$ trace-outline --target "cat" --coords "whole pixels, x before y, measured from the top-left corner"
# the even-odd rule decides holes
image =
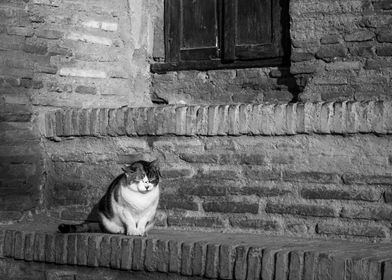
[[[161,176],[159,168],[158,159],[150,162],[140,160],[128,165],[122,169],[124,172],[112,181],[107,191],[98,204],[98,209],[99,222],[86,222],[78,225],[64,224],[60,224],[58,228],[60,232],[65,233],[102,231],[109,233],[146,236],[148,231],[153,227],[155,215],[159,200],[159,180]]]

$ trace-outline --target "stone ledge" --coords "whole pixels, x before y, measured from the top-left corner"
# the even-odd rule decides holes
[[[31,231],[7,227],[0,230],[0,258],[4,258],[54,264],[109,268],[128,271],[162,272],[175,275],[190,276],[219,279],[288,279],[315,279],[350,279],[381,279],[392,279],[392,244],[367,244],[342,241],[309,240],[245,234],[230,234],[155,230],[148,238],[103,234],[61,234],[50,231]]]
[[[247,135],[288,135],[317,133],[318,134],[350,134],[361,133],[392,134],[392,102],[386,101],[379,101],[357,102],[346,101],[344,102],[327,102],[276,104],[272,105],[258,104],[212,105],[207,106],[199,105],[192,106],[176,105],[154,107],[124,108],[67,109],[47,112],[45,116],[45,124],[43,133],[47,138],[74,136],[119,136],[170,135],[187,136],[198,135],[202,136]]]

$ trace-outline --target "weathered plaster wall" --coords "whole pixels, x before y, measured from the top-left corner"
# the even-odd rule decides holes
[[[24,212],[42,207],[45,181],[45,157],[38,128],[40,116],[45,111],[60,107],[76,107],[80,108],[97,107],[147,106],[152,104],[149,94],[150,76],[148,58],[152,52],[153,30],[152,19],[154,2],[132,0],[112,1],[33,0],[29,1],[8,0],[0,2],[0,220],[19,219]]]

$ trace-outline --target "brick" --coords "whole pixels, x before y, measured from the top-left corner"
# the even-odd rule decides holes
[[[13,246],[14,250],[13,257],[18,260],[24,259],[24,233],[20,231],[16,231],[14,235],[14,242]]]
[[[133,259],[132,266],[132,270],[139,271],[144,269],[145,255],[146,240],[142,238],[135,238],[134,241],[133,246],[133,250],[132,261]]]
[[[259,229],[263,231],[277,231],[281,230],[281,225],[275,220],[258,219],[244,218],[230,217],[232,218],[229,218],[230,225],[233,227],[246,228]]]
[[[124,115],[125,129],[127,135],[129,136],[133,136],[137,135],[136,132],[133,116],[135,108],[127,108]]]
[[[321,222],[317,224],[317,233],[321,234],[332,235],[355,236],[373,237],[386,238],[386,229],[381,226],[375,225],[370,225],[366,223],[362,224],[352,223],[341,223],[339,224],[327,222]]]
[[[392,32],[389,30],[381,30],[377,35],[377,41],[381,43],[392,43]]]
[[[313,53],[307,53],[295,52],[291,54],[291,61],[296,62],[309,61],[315,58]]]
[[[192,243],[184,243],[182,244],[181,253],[181,274],[187,276],[191,276],[192,274],[192,260],[193,248],[194,244]]]
[[[274,249],[268,249],[268,248],[263,250],[262,254],[262,258],[261,279],[266,280],[272,280],[274,279],[275,269],[275,264],[276,252],[278,252]]]
[[[36,65],[35,67],[36,71],[40,73],[51,74],[56,74],[58,70],[57,66],[53,65]]]
[[[300,251],[291,251],[289,255],[289,280],[302,280],[303,269],[304,261],[304,253]]]
[[[60,39],[63,37],[64,33],[60,31],[54,30],[44,29],[40,29],[35,32],[35,33],[38,38],[51,39],[51,40]]]
[[[283,175],[283,180],[286,181],[299,182],[310,183],[331,184],[339,184],[341,181],[340,176],[337,174],[332,173],[316,172],[312,171],[308,172],[298,172],[284,171],[282,175]]]
[[[55,254],[55,239],[53,234],[46,234],[45,241],[45,262],[54,263],[56,255]]]
[[[344,273],[345,274],[350,274],[348,271],[350,268],[345,265],[345,263],[344,259],[340,259],[332,257],[325,253],[321,253],[318,257],[318,263],[317,267],[316,276],[318,278],[324,277],[327,279],[344,279],[345,277]],[[358,278],[353,278],[356,279]]]
[[[62,67],[58,72],[59,75],[62,76],[80,77],[89,78],[95,78],[102,79],[107,78],[107,76],[106,72],[100,70],[90,69],[84,69],[74,68]]]
[[[243,201],[244,202],[224,201],[212,201],[208,202],[203,202],[203,207],[206,212],[210,212],[231,213],[250,213],[257,214],[258,212],[258,207],[259,209],[258,203],[254,203]]]
[[[248,263],[247,259],[249,248],[250,247],[244,246],[240,246],[236,247],[236,254],[235,252],[236,258],[234,268],[234,273],[235,279],[244,280],[248,278],[246,278],[248,267],[247,268]]]
[[[306,199],[320,199],[343,200],[349,200],[370,201],[378,201],[381,196],[380,192],[364,189],[354,191],[350,190],[330,189],[322,188],[314,188],[310,189],[301,189],[301,196]]]
[[[166,273],[168,272],[169,260],[169,248],[168,241],[166,240],[159,240],[161,239],[157,240],[156,249],[157,269],[156,268],[157,271]]]
[[[100,267],[110,267],[111,255],[111,247],[110,236],[107,235],[103,236],[100,245],[99,261],[98,262]]]
[[[89,128],[90,133],[94,136],[98,136],[99,134],[99,109],[95,108],[96,109],[92,109],[90,113]]]
[[[72,109],[68,109],[64,111],[63,111],[62,115],[63,119],[62,117],[63,132],[64,136],[70,136],[74,135],[73,127],[72,122]]]
[[[383,263],[384,270],[383,273],[383,278],[381,279],[391,279],[392,277],[392,260],[388,260]]]
[[[107,109],[101,108],[99,111],[99,134],[103,136],[107,135],[108,128],[109,122],[109,109]]]
[[[66,236],[63,234],[56,234],[55,237],[55,262],[58,264],[66,264],[67,262],[66,240]]]
[[[281,178],[281,172],[277,170],[261,169],[254,167],[244,167],[243,169],[243,173],[245,177],[251,180],[262,181],[269,181],[280,180]]]
[[[76,93],[84,94],[88,94],[93,95],[97,94],[97,89],[95,87],[87,86],[79,85],[81,86],[77,86],[75,90]]]
[[[24,260],[28,261],[32,261],[33,260],[34,252],[34,233],[27,233],[25,234],[24,243]]]
[[[291,193],[291,191],[286,189],[283,189],[279,187],[266,187],[261,185],[259,186],[250,186],[242,187],[237,190],[236,189],[232,191],[229,190],[229,192],[234,194],[249,195],[255,195],[259,197],[272,197],[283,196]]]
[[[175,195],[163,195],[160,200],[159,203],[159,208],[162,209],[181,209],[197,211],[198,210],[198,206],[196,202],[177,198],[176,197]]]
[[[334,208],[330,206],[317,205],[295,204],[290,204],[276,203],[268,202],[265,210],[267,213],[286,214],[296,215],[303,216],[328,217],[336,217],[337,214]]]
[[[345,128],[346,121],[345,119],[347,114],[344,112],[346,112],[346,108],[345,103],[336,102],[333,106],[333,113],[331,121],[331,133],[341,134],[345,132],[346,130],[346,126]]]
[[[233,279],[233,273],[236,255],[235,256],[236,250],[235,246],[223,244],[220,246],[219,259],[219,279]]]
[[[207,133],[209,136],[216,135],[217,135],[219,120],[218,112],[219,108],[219,106],[218,106],[213,105],[208,107],[208,129]]]
[[[180,263],[181,257],[181,253],[182,243],[177,241],[171,240],[170,239],[168,244],[169,252],[169,264],[168,271],[171,272],[176,273],[180,273],[181,269],[181,261]]]
[[[176,113],[176,132],[175,130],[176,135],[186,135],[186,121],[187,107],[181,106],[183,107],[177,107],[175,111]]]
[[[113,22],[102,22],[101,25],[101,29],[106,30],[104,31],[109,31],[113,32],[117,31],[118,25],[117,23]]]
[[[289,273],[289,252],[285,251],[278,251],[276,255],[275,274],[275,279],[288,279]]]
[[[4,248],[5,244],[4,246],[5,238],[5,230],[0,230],[0,258],[3,258],[5,256],[4,253]]]
[[[179,155],[180,159],[181,159],[189,163],[218,163],[219,161],[219,154],[213,154],[209,153],[204,154],[186,153],[182,153]]]
[[[231,154],[228,153],[224,154],[220,154],[219,156],[219,160],[218,160],[220,164],[226,164],[245,165],[265,165],[265,156],[264,154],[254,153],[239,153]],[[209,154],[207,155],[211,156],[215,155]]]
[[[109,38],[87,34],[79,33],[75,32],[71,32],[65,36],[65,38],[71,40],[75,41],[79,41],[92,44],[96,44],[109,46],[113,45],[113,41]]]
[[[392,185],[392,176],[374,175],[370,175],[350,174],[344,174],[342,177],[344,183],[350,185],[354,184],[379,185]]]
[[[205,272],[206,259],[207,249],[207,244],[204,242],[200,241],[195,243],[193,248],[192,265],[192,275],[195,276],[204,276]]]
[[[289,103],[291,104],[287,104],[286,111],[286,134],[289,135],[295,135],[296,133],[296,119],[297,103]]]
[[[217,217],[187,217],[173,216],[169,216],[168,219],[168,226],[182,226],[182,227],[186,226],[199,227],[218,228],[223,227],[223,223],[221,219]]]
[[[242,134],[246,134],[250,133],[250,127],[249,129],[250,122],[250,118],[252,110],[252,106],[248,104],[241,104],[239,108],[239,124],[240,122],[239,133]]]
[[[144,263],[145,269],[146,271],[153,272],[157,271],[158,262],[161,261],[158,259],[157,252],[157,240],[155,239],[148,239],[146,240],[145,259],[145,265]]]
[[[162,177],[163,178],[170,179],[177,178],[190,177],[194,174],[194,170],[191,168],[171,168],[173,169],[168,169],[160,170]]]
[[[77,263],[77,235],[67,235],[67,264],[72,265],[76,265]]]
[[[207,244],[206,264],[205,273],[205,277],[210,278],[216,278],[218,277],[219,257],[220,246],[216,244]]]
[[[159,121],[156,118],[156,109],[155,107],[151,107],[147,109],[147,125],[148,123],[147,130],[148,128],[147,134],[150,135],[155,135],[157,130],[158,124]],[[123,113],[117,113],[117,118],[120,123],[124,123],[124,114],[122,110],[117,111]],[[121,117],[121,121],[120,119]]]
[[[87,261],[88,243],[88,237],[87,235],[79,234],[77,236],[77,253],[76,258],[78,266],[79,265],[87,265]],[[101,253],[102,255],[102,250]]]
[[[386,205],[384,206],[375,206],[363,208],[364,207],[358,208],[344,207],[341,213],[341,216],[345,218],[360,219],[374,220],[378,221],[381,220],[392,221],[392,208],[388,207]]]
[[[290,68],[290,73],[294,75],[303,74],[312,74],[316,72],[317,72],[318,66],[318,64],[313,61],[302,61],[304,62],[299,62],[293,63],[291,67]],[[323,55],[327,55],[326,51],[322,52],[324,53],[320,53]]]
[[[303,280],[313,280],[316,273],[318,256],[318,252],[315,252],[311,251],[309,252],[304,252],[303,269]]]
[[[345,41],[350,42],[357,42],[368,41],[372,40],[375,36],[375,35],[372,31],[368,30],[359,30],[345,35],[344,37]]]
[[[197,134],[200,135],[208,135],[208,107],[204,106],[201,106],[198,111],[197,114]]]
[[[90,235],[89,237],[88,235],[87,256],[87,265],[93,267],[97,267],[98,265],[99,253],[100,237],[95,235]]]
[[[320,39],[321,44],[325,45],[326,44],[338,44],[340,41],[339,35],[335,35],[335,34],[333,35],[329,35],[325,36]]]
[[[261,267],[262,253],[262,249],[257,247],[252,247],[249,249],[248,256],[248,262],[247,275],[247,279],[260,279],[261,275]]]
[[[130,270],[132,267],[132,261],[133,243],[133,239],[131,238],[126,237],[121,239],[121,244],[120,261],[121,259],[120,265],[120,269],[125,270]]]
[[[22,50],[27,53],[35,54],[40,55],[45,55],[48,51],[48,47],[46,43],[42,42],[37,42],[33,43],[24,43],[22,47]]]
[[[334,44],[332,45],[322,45],[318,51],[317,50],[316,56],[317,58],[326,59],[331,59],[337,57],[346,57],[347,53],[347,49],[341,44]]]
[[[79,120],[79,132],[81,136],[89,136],[90,134],[90,130],[89,132],[90,126],[89,122],[90,120],[90,114],[91,110],[89,109],[83,109],[79,110],[78,118]]]
[[[32,28],[28,27],[21,27],[13,26],[9,26],[5,29],[7,29],[7,34],[12,35],[22,36],[26,37],[30,37],[34,35],[34,31]]]
[[[229,128],[228,129],[228,134],[231,135],[238,135],[239,133],[240,128],[239,115],[239,109],[240,105],[234,104],[236,105],[230,105],[228,109],[228,124]]]
[[[378,56],[383,56],[381,57],[388,56],[392,56],[392,46],[380,46],[376,48],[376,52]]]

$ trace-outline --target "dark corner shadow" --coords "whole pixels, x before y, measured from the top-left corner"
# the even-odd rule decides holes
[[[281,37],[284,48],[284,62],[282,66],[277,69],[283,74],[277,80],[277,84],[286,86],[288,90],[292,95],[293,97],[290,103],[298,102],[298,97],[302,90],[301,86],[298,83],[298,79],[294,75],[290,73],[291,61],[290,62],[291,52],[290,25],[289,0],[280,0],[281,12],[281,19],[282,35]]]

